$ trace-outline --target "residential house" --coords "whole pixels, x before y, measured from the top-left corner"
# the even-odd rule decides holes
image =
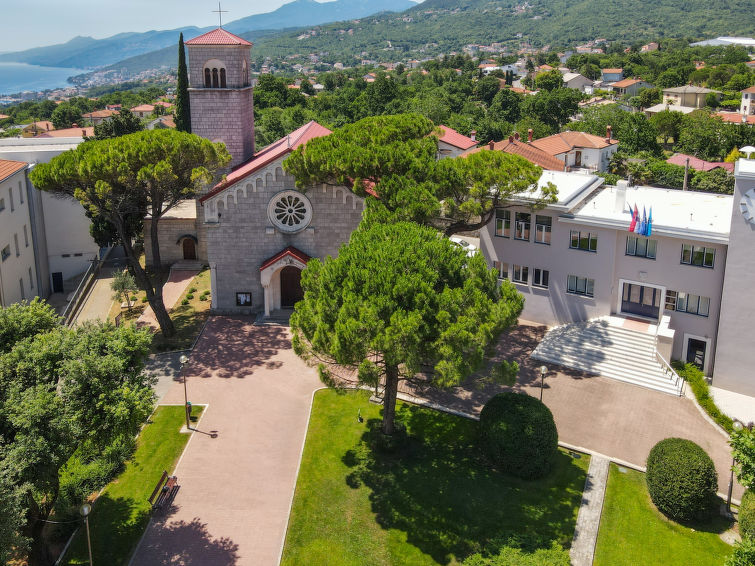
[[[740,115],[741,114],[745,116],[755,115],[755,86],[753,86],[741,91]]]
[[[146,127],[148,129],[175,129],[176,125],[173,116],[161,116],[149,122]]]
[[[29,165],[25,162],[4,160],[0,159],[0,307],[5,307],[22,300],[30,300],[38,294],[39,285],[34,249],[32,242],[32,229],[30,213],[30,203],[27,193],[27,179],[26,175]]]
[[[546,170],[559,171],[563,171],[565,167],[564,162],[540,149],[531,144],[532,130],[529,130],[530,139],[528,143],[521,141],[518,132],[504,140],[499,142],[489,142],[487,146],[474,148],[469,154],[481,151],[502,151],[511,154],[515,154],[525,158],[532,163]]]
[[[719,117],[724,121],[736,124],[740,124],[755,125],[755,114],[745,115],[738,112],[727,112],[719,111],[714,114]]]
[[[88,127],[76,127],[50,131],[39,134],[34,138],[73,138],[94,137],[94,129],[93,125]]]
[[[438,158],[455,157],[468,153],[478,145],[473,132],[472,136],[468,137],[449,127],[441,125],[440,127],[442,134],[438,141]]]
[[[584,92],[588,91],[592,92],[592,88],[594,84],[594,81],[578,73],[568,72],[563,73],[564,88],[572,88]]]
[[[668,104],[696,109],[702,108],[706,106],[706,97],[710,94],[714,94],[720,101],[721,92],[702,87],[690,85],[663,89],[663,101]]]
[[[610,85],[613,91],[619,96],[636,96],[641,88],[653,88],[653,85],[640,79],[623,79]]]
[[[154,106],[149,104],[143,104],[132,108],[130,110],[132,113],[140,118],[145,118],[150,116],[154,111]]]
[[[672,164],[685,167],[688,164],[691,169],[702,171],[709,171],[718,168],[724,169],[730,173],[734,173],[734,163],[722,162],[711,162],[703,160],[693,156],[680,153],[676,153],[671,157],[666,160],[666,162]]]
[[[563,325],[539,345],[532,356],[568,365],[583,357],[593,361],[601,374],[678,394],[681,386],[664,364],[674,358],[698,365],[717,387],[755,396],[755,377],[741,369],[749,363],[755,305],[749,300],[755,263],[752,251],[755,235],[755,160],[740,159],[735,166],[735,194],[727,195],[646,187],[629,187],[626,182],[606,187],[598,176],[544,171],[539,186],[551,181],[558,189],[557,202],[533,212],[529,195],[519,195],[497,211],[494,219],[481,231],[480,246],[489,266],[498,270],[500,279],[509,279],[526,298],[521,318],[550,326]],[[650,229],[629,231],[636,208],[641,220],[651,218]],[[599,351],[579,343],[587,334],[603,337]],[[556,351],[560,339],[572,341],[573,351]],[[624,343],[626,355],[614,358],[617,342]]]
[[[620,81],[624,78],[622,68],[607,68],[601,70],[601,81],[604,83],[612,83]]]
[[[531,145],[556,158],[563,163],[566,171],[583,169],[602,172],[607,170],[612,155],[617,151],[619,140],[613,139],[611,127],[607,126],[606,138],[582,132],[575,132],[567,131],[531,141]]]
[[[42,133],[51,131],[55,129],[53,124],[49,121],[38,121],[27,125],[21,126],[22,133],[22,137],[34,137]]]
[[[659,44],[656,42],[651,42],[649,43],[644,45],[640,48],[640,52],[644,53],[647,52],[651,52],[655,51],[659,49]]]
[[[117,111],[105,109],[106,110],[98,110],[88,113],[83,114],[82,117],[90,122],[93,126],[100,124],[105,121],[109,119],[114,115],[118,113]]]

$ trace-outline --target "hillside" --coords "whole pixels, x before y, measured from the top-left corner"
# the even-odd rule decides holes
[[[99,40],[89,37],[77,37],[65,43],[17,52],[0,54],[0,62],[17,62],[56,67],[99,68],[176,45],[179,33],[183,32],[186,40],[210,30],[213,26],[204,28],[190,27],[140,33],[123,33]],[[311,0],[295,0],[269,13],[257,14],[230,22],[223,27],[236,34],[262,30],[280,30],[286,28],[314,25],[346,19],[363,17],[380,12],[405,10],[414,6],[414,2],[407,0],[338,0],[322,3]],[[139,70],[160,67],[163,54],[155,52],[154,57],[139,58]],[[171,60],[170,65],[176,64]]]

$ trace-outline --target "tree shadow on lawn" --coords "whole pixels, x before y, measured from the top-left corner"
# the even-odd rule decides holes
[[[382,528],[404,531],[409,542],[441,564],[448,564],[454,557],[460,561],[470,554],[485,550],[491,551],[512,541],[528,550],[550,546],[552,539],[567,547],[571,541],[586,474],[569,455],[560,452],[552,472],[545,478],[535,481],[524,481],[493,469],[482,457],[476,445],[476,423],[412,406],[398,405],[397,417],[409,430],[409,439],[392,453],[370,448],[370,432],[365,433],[359,445],[344,455],[343,462],[352,469],[346,481],[353,489],[363,485],[369,488],[372,510]],[[377,418],[367,423],[377,427]]]

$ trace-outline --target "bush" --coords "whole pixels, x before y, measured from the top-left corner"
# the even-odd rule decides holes
[[[755,492],[753,489],[749,489],[744,493],[739,510],[739,529],[740,533],[743,537],[746,536],[755,540]]]
[[[687,521],[704,519],[708,517],[713,506],[717,489],[717,474],[712,460],[700,446],[689,440],[678,438],[668,438],[657,443],[648,455],[646,480],[651,499],[658,509],[672,519],[679,521]]]
[[[189,289],[189,293],[194,293],[198,290],[197,289],[196,287],[192,287]]]
[[[730,434],[733,432],[733,420],[722,412],[716,405],[710,393],[709,386],[701,370],[692,364],[684,364],[680,362],[674,362],[672,366],[682,379],[683,379],[690,385],[698,403],[706,412],[710,417]]]
[[[206,295],[201,295],[199,298],[200,301],[206,301],[208,300]]]
[[[190,293],[186,295],[186,299],[191,300],[195,297],[194,296],[193,293]]]
[[[735,545],[733,553],[726,561],[725,566],[755,566],[755,539],[746,538]]]
[[[184,298],[181,302],[181,304],[185,306],[189,304],[189,300],[188,298]]]
[[[142,304],[143,303],[147,303],[148,301],[147,297],[146,296],[141,299]]]
[[[480,415],[480,436],[482,448],[491,460],[504,471],[525,479],[532,479],[542,477],[550,471],[557,455],[558,437],[556,426],[551,412],[542,402],[525,394],[506,392],[497,395],[490,399],[483,408]]]

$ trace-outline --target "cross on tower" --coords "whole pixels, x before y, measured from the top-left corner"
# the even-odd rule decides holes
[[[219,27],[222,27],[222,13],[226,13],[229,11],[225,10],[221,10],[221,5],[219,1],[218,4],[218,10],[212,11],[214,13],[218,13],[219,17]]]

